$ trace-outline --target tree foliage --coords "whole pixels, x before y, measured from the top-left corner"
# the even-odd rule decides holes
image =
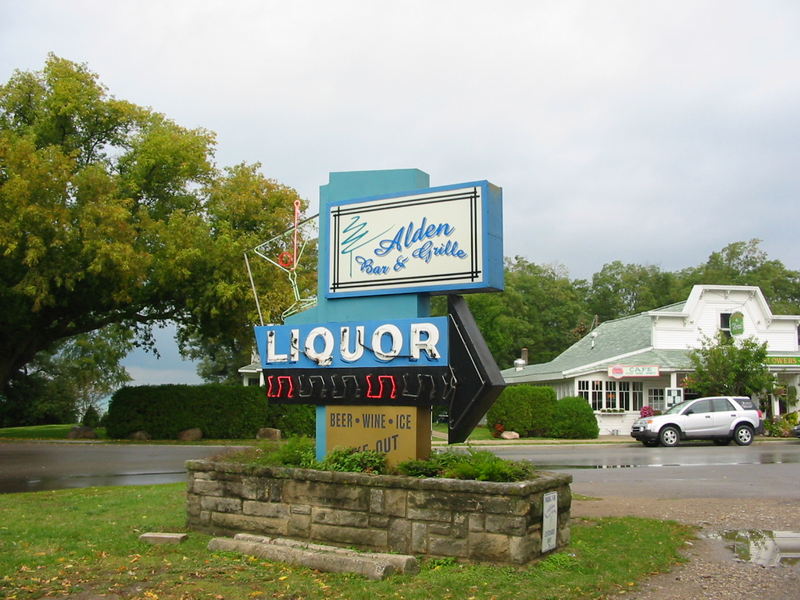
[[[750,396],[772,391],[774,379],[766,366],[767,342],[759,343],[753,338],[738,339],[726,337],[721,331],[715,338],[704,338],[700,348],[690,351],[689,356],[695,372],[688,378],[685,385],[704,396],[714,395]]]
[[[214,134],[204,129],[187,129],[158,113],[112,97],[87,67],[50,54],[41,72],[16,72],[0,90],[0,390],[6,389],[41,352],[56,353],[62,341],[118,323],[137,332],[140,344],[149,342],[152,324],[175,320],[186,347],[199,349],[209,340],[215,345],[235,329],[237,339],[243,338],[243,329],[256,321],[250,286],[243,265],[242,253],[287,228],[294,218],[295,191],[260,175],[257,165],[241,165],[220,171],[214,167]],[[290,285],[264,265],[257,265],[254,273],[264,306],[278,313],[290,300]]]

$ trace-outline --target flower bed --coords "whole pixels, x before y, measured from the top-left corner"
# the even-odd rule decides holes
[[[241,532],[277,535],[321,543],[342,544],[368,550],[449,557],[523,565],[541,555],[544,494],[557,492],[556,549],[569,543],[570,475],[542,472],[532,481],[503,483],[348,473],[279,467],[255,467],[251,465],[208,461],[188,461],[189,483],[187,498],[188,526],[193,529],[217,535],[229,535]]]

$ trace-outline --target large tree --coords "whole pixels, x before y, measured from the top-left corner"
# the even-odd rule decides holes
[[[519,357],[521,348],[528,348],[530,363],[536,363],[551,360],[575,341],[574,332],[587,318],[585,305],[582,299],[582,282],[571,282],[562,266],[538,265],[518,256],[505,261],[505,291],[501,293],[479,294],[467,296],[469,306],[496,361],[501,368],[511,367],[515,358]]]
[[[678,275],[684,284],[687,296],[691,284],[725,284],[758,286],[768,300],[772,311],[777,314],[800,314],[800,272],[789,269],[779,260],[769,259],[767,253],[760,247],[761,241],[757,239],[730,243],[721,250],[713,252],[704,264],[686,269]]]
[[[774,378],[766,365],[767,343],[760,343],[753,338],[739,339],[728,337],[721,331],[715,338],[707,338],[702,341],[700,348],[690,351],[689,356],[695,371],[687,378],[686,386],[704,396],[715,395],[750,396],[772,391],[774,384]]]
[[[214,135],[205,129],[187,129],[156,112],[112,97],[87,67],[50,54],[41,72],[16,72],[0,90],[0,394],[39,352],[53,351],[63,340],[117,323],[133,328],[145,344],[153,324],[174,320],[186,339],[203,340],[204,332],[213,337],[234,323],[240,328],[255,321],[253,303],[242,257],[243,252],[287,227],[293,221],[297,193],[260,175],[257,165],[243,165],[219,172],[213,165]],[[259,266],[255,274],[264,304],[278,312],[290,301],[290,289],[278,270]]]
[[[671,273],[662,271],[655,265],[624,264],[619,260],[602,266],[601,270],[593,275],[591,287],[587,290],[587,299],[588,309],[602,322],[638,313],[675,302],[684,298],[677,288],[676,276]]]

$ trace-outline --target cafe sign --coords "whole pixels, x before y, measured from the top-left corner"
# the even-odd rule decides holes
[[[334,202],[329,208],[330,229],[327,298],[422,292],[428,293],[495,291],[503,289],[502,222],[502,190],[486,181],[424,189],[419,192]]]
[[[615,365],[608,368],[608,376],[617,379],[636,377],[658,377],[660,373],[658,365]]]

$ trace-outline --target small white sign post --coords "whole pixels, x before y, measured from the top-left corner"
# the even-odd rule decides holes
[[[542,538],[542,553],[548,552],[556,548],[557,540],[557,515],[558,493],[554,491],[543,494]]]

